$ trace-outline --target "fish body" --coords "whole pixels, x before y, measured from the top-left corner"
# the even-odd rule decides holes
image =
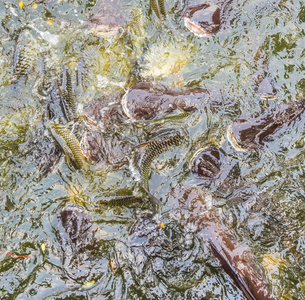
[[[143,202],[143,198],[142,196],[138,196],[129,195],[125,196],[118,196],[112,197],[98,201],[100,203],[108,206],[108,207],[127,206],[135,204],[138,204]]]
[[[15,82],[22,77],[27,75],[28,70],[32,65],[37,56],[36,47],[36,42],[35,40],[29,31],[25,31],[20,34],[20,35],[17,41],[17,43],[14,55],[13,70],[13,76],[12,80],[13,84]]]
[[[79,141],[77,139],[73,133],[68,129],[64,126],[60,125],[56,123],[52,123],[50,129],[51,127],[51,132],[53,136],[65,153],[67,158],[72,161],[73,165],[78,169],[82,168],[84,164],[84,156],[83,156]]]
[[[169,131],[163,132],[159,134],[154,138],[135,147],[136,148],[143,147],[141,146],[146,146],[145,151],[142,157],[140,164],[143,185],[145,190],[149,192],[148,180],[150,172],[150,167],[152,162],[157,156],[163,152],[167,151],[171,147],[180,145],[185,138],[185,133],[180,129],[174,129]]]

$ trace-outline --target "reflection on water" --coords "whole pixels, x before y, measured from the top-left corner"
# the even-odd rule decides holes
[[[119,1],[127,26],[113,27],[118,34],[92,34],[88,21],[94,12],[95,1],[72,1],[33,1],[0,1],[0,91],[1,95],[0,106],[0,225],[0,287],[1,299],[244,299],[243,295],[223,269],[211,251],[208,242],[200,236],[194,223],[185,221],[197,210],[178,206],[183,202],[173,196],[176,185],[198,185],[205,190],[207,207],[218,213],[218,222],[240,242],[248,246],[278,299],[301,299],[305,297],[304,178],[304,114],[274,133],[257,152],[247,153],[234,149],[227,140],[227,127],[240,116],[258,116],[302,95],[304,88],[304,32],[305,6],[300,0],[293,3],[245,1],[232,0],[229,22],[215,36],[197,37],[184,27],[183,13],[189,1],[165,1],[166,20],[161,21],[150,9],[150,1]],[[50,89],[60,78],[65,66],[71,73],[73,92],[78,106],[82,106],[94,124],[86,123],[86,134],[80,133],[84,143],[84,155],[94,158],[85,171],[74,169],[60,153],[46,126],[46,111]],[[122,111],[120,99],[132,85],[142,81],[160,83],[172,90],[208,89],[210,103],[200,105],[184,117],[144,122],[129,121]],[[152,194],[163,202],[157,209],[147,200],[136,205],[108,207],[99,205],[99,199],[119,195],[139,195],[141,183],[138,152],[132,147],[150,139],[160,130],[175,127],[189,131],[186,143],[163,153],[152,162],[149,187]],[[68,248],[60,238],[65,233],[58,223],[58,213],[71,202],[84,208],[86,217],[80,219],[99,233],[92,250],[80,253],[84,261],[72,259],[73,239]],[[225,166],[216,184],[200,185],[203,181],[190,174],[189,163],[198,149],[216,147],[226,154],[226,160],[238,167],[238,176],[231,176]],[[12,84],[15,50],[23,32],[28,32],[35,41],[35,52],[24,75]],[[266,56],[268,61],[268,72],[276,82],[279,98],[259,97],[254,86],[255,76],[264,72]],[[77,281],[67,275],[67,261],[71,263],[68,267],[83,272]],[[78,223],[80,234],[74,236],[83,236],[83,227]]]

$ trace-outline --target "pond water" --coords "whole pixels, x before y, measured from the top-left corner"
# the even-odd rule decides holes
[[[183,13],[187,5],[201,2],[166,0],[167,20],[161,21],[150,11],[149,0],[117,0],[128,20],[128,33],[115,37],[93,36],[88,29],[87,21],[91,16],[95,1],[47,1],[43,2],[0,0],[0,63],[2,71],[0,75],[0,206],[0,299],[245,299],[242,293],[223,270],[206,243],[195,234],[191,225],[184,224],[178,214],[173,213],[173,199],[168,200],[172,189],[179,184],[201,184],[189,172],[189,162],[198,149],[209,146],[221,148],[229,158],[238,163],[240,176],[226,191],[209,187],[205,191],[218,213],[220,222],[250,247],[278,299],[305,299],[305,202],[304,185],[305,175],[304,150],[305,138],[304,115],[276,132],[258,152],[248,153],[235,150],[227,140],[227,128],[239,115],[254,116],[302,96],[305,86],[305,4],[301,1],[234,1],[229,24],[214,36],[197,37],[184,27]],[[183,144],[159,155],[153,162],[149,184],[151,193],[162,201],[157,209],[148,201],[134,206],[103,207],[98,200],[105,196],[133,193],[139,189],[138,149],[128,152],[120,164],[88,164],[87,170],[76,170],[61,157],[51,172],[44,176],[36,164],[55,142],[47,136],[44,120],[48,96],[43,87],[50,77],[59,77],[64,67],[70,70],[77,103],[81,105],[104,96],[121,95],[138,80],[159,83],[177,90],[199,87],[209,89],[217,105],[207,104],[183,118],[142,124],[129,121],[127,117],[121,123],[102,129],[106,137],[116,136],[121,142],[136,145],[147,140],[160,129],[179,127],[188,132],[188,137]],[[71,202],[82,205],[98,227],[101,237],[100,248],[90,260],[90,271],[87,278],[77,282],[65,276],[62,250],[58,235],[57,215],[60,210]],[[37,57],[27,76],[12,84],[14,53],[19,35],[27,29],[35,40]],[[275,79],[278,92],[277,99],[261,99],[255,94],[251,81],[257,65],[255,58],[259,48],[263,48],[270,72]],[[75,71],[78,61],[88,47],[97,50],[86,91],[77,88]],[[148,216],[147,226],[136,237],[128,232],[135,222]]]

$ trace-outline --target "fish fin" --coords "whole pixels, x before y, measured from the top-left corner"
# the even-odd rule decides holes
[[[145,124],[156,123],[168,121],[181,119],[187,117],[190,113],[191,112],[187,111],[182,108],[178,106],[177,105],[177,109],[178,113],[174,112],[168,115],[158,118],[150,120],[141,120],[141,122]]]
[[[154,205],[158,205],[162,203],[161,202],[160,199],[159,199],[150,193],[148,193],[148,195],[151,201]]]
[[[141,143],[133,147],[133,149],[135,149],[147,146],[148,145],[152,142],[148,141],[147,141],[142,143]]]
[[[70,169],[72,168],[71,165],[71,160],[69,156],[69,155],[66,154],[65,156],[65,160],[67,164]]]
[[[143,186],[143,188],[146,193],[151,201],[154,205],[159,205],[161,203],[160,199],[159,199],[153,195]]]
[[[187,113],[190,113],[181,107],[177,105],[177,110],[178,110],[182,113],[189,114]]]

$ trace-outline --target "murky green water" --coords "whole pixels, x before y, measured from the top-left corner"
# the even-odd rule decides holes
[[[239,161],[242,184],[226,193],[211,192],[214,205],[219,208],[222,221],[252,248],[259,263],[271,252],[280,257],[273,269],[265,270],[275,295],[280,299],[305,299],[305,248],[304,141],[305,137],[304,118],[277,132],[274,140],[268,142],[262,151],[251,155],[235,151],[226,139],[226,127],[241,114],[254,114],[292,100],[304,90],[305,7],[303,1],[292,1],[283,6],[267,1],[237,1],[230,26],[214,37],[200,38],[195,36],[184,27],[182,15],[186,2],[166,0],[167,20],[161,23],[154,15],[149,14],[149,1],[121,0],[121,4],[126,12],[126,17],[132,25],[129,38],[107,39],[90,36],[85,23],[90,15],[94,1],[64,1],[48,5],[56,17],[52,16],[42,4],[24,1],[22,9],[17,1],[0,1],[0,63],[1,67],[0,82],[0,164],[1,209],[0,214],[0,299],[245,299],[222,269],[206,245],[192,234],[191,228],[182,227],[178,218],[171,218],[171,207],[167,202],[169,191],[179,183],[192,181],[188,166],[191,157],[201,147],[212,145],[223,149],[228,156]],[[189,141],[181,147],[162,154],[153,166],[149,183],[151,192],[163,202],[155,217],[157,224],[165,224],[164,229],[156,229],[151,235],[160,235],[160,243],[143,243],[138,247],[132,247],[128,232],[133,223],[145,213],[154,211],[150,203],[129,208],[121,207],[108,209],[96,206],[94,201],[101,196],[123,192],[131,193],[137,188],[138,168],[130,157],[130,162],[118,167],[92,165],[87,172],[73,170],[62,158],[49,176],[42,176],[37,169],[37,147],[50,147],[46,140],[40,145],[35,137],[44,137],[43,119],[47,98],[42,89],[42,60],[47,70],[59,76],[64,65],[71,70],[75,84],[75,67],[87,44],[95,46],[99,51],[88,91],[78,93],[77,103],[83,103],[99,96],[120,92],[128,86],[129,75],[137,59],[137,71],[142,80],[160,82],[167,86],[179,88],[203,87],[212,91],[221,105],[198,110],[185,119],[157,125],[152,124],[143,128],[129,122],[109,133],[120,132],[122,141],[142,142],[161,128],[177,126],[189,131]],[[63,277],[60,244],[56,235],[56,213],[72,200],[83,205],[91,214],[101,230],[103,242],[99,254],[93,258],[94,266],[88,280],[95,282],[89,288]],[[25,82],[11,85],[14,51],[19,34],[25,29],[29,30],[37,41],[40,57]],[[268,55],[269,69],[275,78],[279,89],[279,97],[275,100],[262,100],[256,96],[250,83],[250,77],[253,72],[255,52],[263,44]],[[32,256],[16,258],[6,254],[27,255]],[[172,244],[183,250],[178,253]],[[185,246],[191,239],[191,247]],[[44,242],[46,250],[40,247]]]

